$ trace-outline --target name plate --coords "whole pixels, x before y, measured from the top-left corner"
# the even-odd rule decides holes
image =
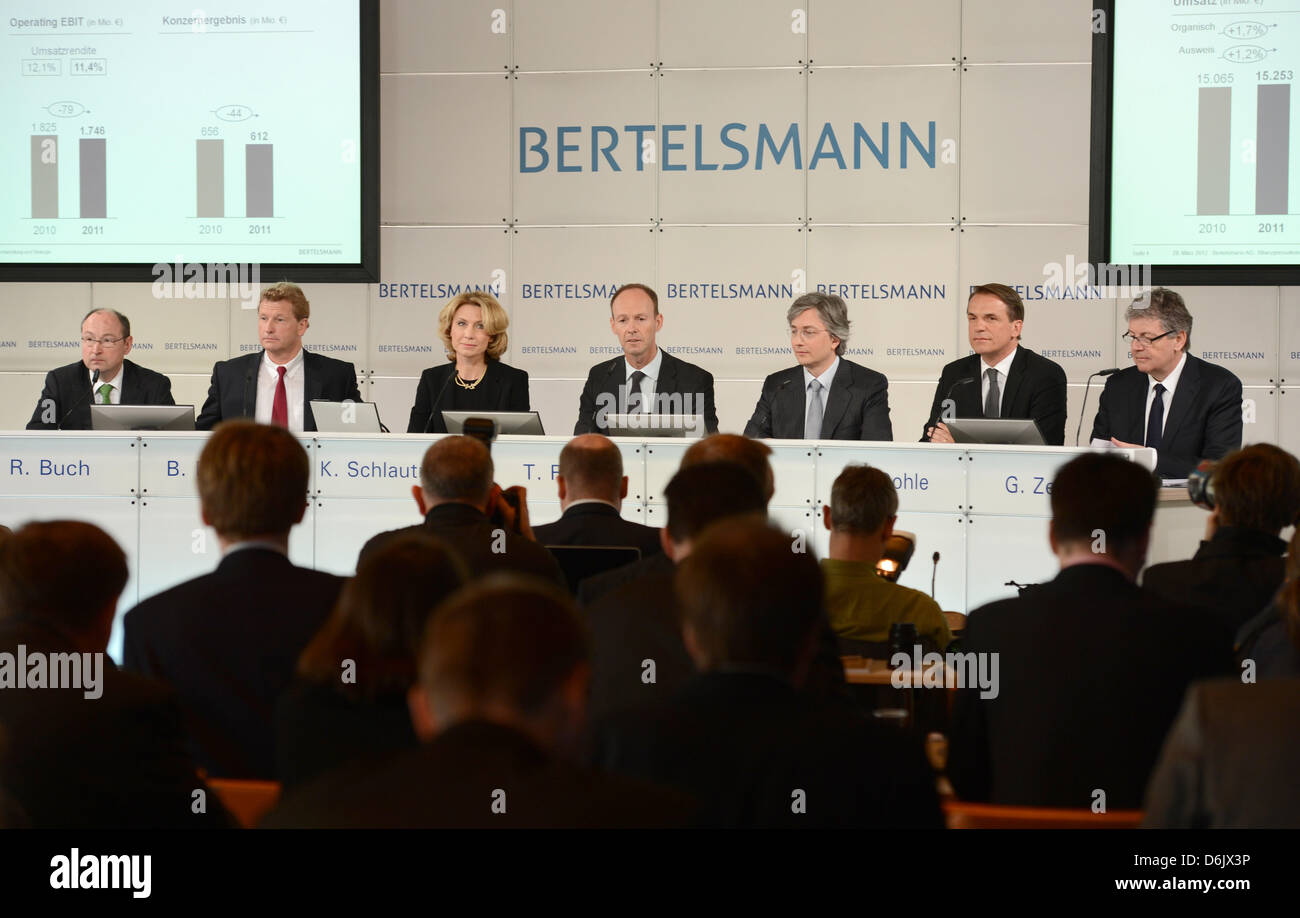
[[[964,448],[938,444],[886,446],[856,444],[839,446],[822,443],[817,448],[816,494],[817,508],[829,503],[833,484],[846,465],[864,463],[880,469],[890,476],[898,495],[901,513],[936,512],[961,513],[967,502],[967,473],[969,465]]]
[[[980,449],[970,449],[968,453],[969,509],[971,513],[1051,517],[1050,499],[1052,482],[1062,465],[1090,450],[1052,447],[999,449],[987,447]]]
[[[139,453],[141,494],[145,497],[198,497],[196,474],[197,460],[210,435],[208,432],[155,432],[141,435]],[[310,457],[314,457],[316,442],[308,435],[297,435],[298,440]]]
[[[11,496],[62,496],[67,495],[138,496],[139,480],[139,452],[137,436],[128,432],[120,435],[85,435],[52,432],[39,436],[0,436],[0,494]]]

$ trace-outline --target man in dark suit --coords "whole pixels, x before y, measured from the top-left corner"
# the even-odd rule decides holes
[[[607,438],[598,434],[586,434],[573,438],[561,451],[558,467],[557,486],[563,514],[559,521],[533,528],[537,541],[545,546],[627,546],[639,548],[643,558],[661,551],[660,530],[623,519],[620,506],[628,491],[628,477],[624,475],[621,451]]]
[[[1148,787],[1144,807],[1144,827],[1205,829],[1226,828],[1300,828],[1300,744],[1294,741],[1300,730],[1300,678],[1268,679],[1247,685],[1235,678],[1196,683],[1189,688],[1180,714],[1170,731]]]
[[[813,657],[825,616],[817,560],[809,553],[791,551],[790,535],[751,516],[720,521],[700,538],[675,574],[685,644],[699,671],[667,705],[616,714],[599,727],[593,744],[596,766],[674,787],[701,800],[700,824],[724,827],[942,827],[932,773],[916,740],[873,723],[858,714],[797,691]],[[736,576],[737,571],[763,571],[762,577]]]
[[[410,691],[410,710],[421,747],[395,755],[382,764],[351,767],[330,773],[289,795],[263,824],[268,827],[497,828],[584,827],[660,827],[685,825],[694,804],[688,797],[626,779],[596,774],[567,760],[575,753],[586,710],[587,652],[582,627],[570,601],[556,591],[504,575],[468,588],[441,606],[430,623],[421,655],[419,684]]]
[[[1134,582],[1145,558],[1158,490],[1152,474],[1137,464],[1112,455],[1088,453],[1064,465],[1052,483],[1049,540],[1062,568],[1054,580],[1027,588],[1018,598],[998,601],[975,610],[968,619],[962,650],[992,674],[991,685],[961,687],[954,705],[948,772],[957,794],[964,800],[1043,807],[1126,809],[1140,808],[1143,790],[1165,734],[1190,681],[1231,672],[1231,633],[1219,623],[1193,609],[1174,608],[1143,594]]]
[[[206,788],[186,750],[181,711],[172,692],[164,684],[119,670],[105,653],[119,596],[129,574],[122,549],[98,527],[78,521],[29,523],[0,544],[0,662],[11,678],[0,680],[0,735],[0,785],[14,798],[26,824],[34,828],[181,828],[226,827],[230,821],[217,798]],[[15,664],[28,682],[14,684]],[[36,661],[41,661],[42,682],[37,683]]]
[[[713,376],[699,367],[672,356],[656,344],[656,335],[663,325],[656,292],[645,284],[632,283],[621,286],[611,299],[611,329],[618,338],[624,352],[622,356],[596,365],[591,369],[581,395],[578,419],[573,434],[598,433],[609,435],[609,415],[647,413],[682,417],[703,416],[708,434],[717,431]]]
[[[888,403],[888,380],[882,374],[843,358],[851,329],[844,300],[834,294],[808,293],[796,299],[787,312],[792,349],[800,366],[771,374],[765,379],[757,406],[743,433],[748,437],[789,439],[893,440]]]
[[[258,310],[259,337],[264,350],[219,362],[214,366],[209,393],[196,421],[196,429],[210,430],[224,419],[246,417],[299,432],[317,430],[310,404],[314,400],[361,402],[354,364],[304,350],[301,339],[309,326],[310,305],[301,288],[286,281],[267,288],[261,294]]]
[[[949,418],[1022,418],[1035,420],[1047,445],[1064,446],[1066,414],[1066,374],[1058,364],[1020,345],[1025,306],[1019,294],[1012,287],[997,283],[977,286],[972,291],[967,304],[968,336],[973,354],[948,363],[942,371],[922,441],[952,443],[953,439],[944,421]]]
[[[1166,600],[1202,608],[1223,621],[1234,633],[1272,602],[1284,579],[1287,545],[1279,536],[1283,529],[1293,524],[1300,513],[1300,462],[1289,453],[1271,444],[1253,444],[1228,455],[1213,471],[1211,482],[1214,507],[1207,520],[1206,535],[1192,559],[1155,565],[1144,571],[1143,589]]]
[[[384,532],[372,537],[361,549],[358,563],[379,546],[403,532],[426,532],[451,546],[464,563],[472,580],[500,571],[531,575],[553,583],[566,584],[555,557],[533,539],[527,520],[526,493],[517,487],[505,492],[493,482],[494,468],[490,452],[480,439],[456,435],[438,439],[427,449],[422,461],[420,484],[412,486],[411,493],[425,520],[422,524]]]
[[[1093,441],[1124,447],[1150,447],[1157,450],[1157,473],[1163,478],[1185,478],[1201,459],[1219,459],[1242,445],[1242,383],[1230,370],[1206,362],[1188,353],[1193,321],[1180,294],[1162,287],[1137,298],[1127,311],[1128,331],[1125,335],[1135,364],[1110,377],[1102,392],[1092,434]]]
[[[113,309],[97,308],[87,314],[81,325],[82,360],[51,371],[47,374],[41,396],[26,427],[30,430],[45,429],[91,429],[90,404],[174,405],[170,378],[125,359],[132,349],[133,339],[127,317]]]
[[[203,522],[215,528],[223,557],[216,570],[148,598],[127,613],[124,622],[124,667],[165,680],[176,689],[190,721],[199,763],[213,776],[235,778],[273,778],[273,708],[278,697],[291,681],[299,655],[330,613],[344,582],[341,577],[292,565],[287,556],[290,529],[304,518],[310,462],[300,443],[284,428],[232,420],[213,433],[201,452],[196,469]]]

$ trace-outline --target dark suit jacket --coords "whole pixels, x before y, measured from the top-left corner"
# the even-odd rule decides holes
[[[667,827],[686,825],[694,802],[674,792],[621,778],[596,774],[560,759],[518,730],[484,721],[459,722],[416,749],[395,756],[381,766],[351,767],[332,772],[283,799],[262,824],[269,828],[430,828]],[[504,803],[504,812],[493,812],[493,803]]]
[[[496,572],[510,572],[530,575],[559,584],[567,589],[567,584],[555,558],[540,544],[507,532],[502,553],[493,551],[497,529],[485,514],[469,504],[452,502],[441,504],[429,510],[422,524],[381,533],[371,538],[362,548],[358,558],[358,564],[371,552],[389,540],[402,534],[419,532],[431,535],[445,543],[460,556],[472,578],[480,578]]]
[[[1221,625],[1193,610],[1168,606],[1146,595],[1115,568],[1097,564],[1081,564],[1063,569],[1054,580],[1028,588],[1017,598],[995,602],[975,610],[968,618],[962,652],[998,655],[997,696],[981,700],[978,687],[959,689],[954,705],[948,773],[960,799],[1026,806],[1080,808],[1092,806],[1094,789],[1104,790],[1108,810],[1140,808],[1145,784],[1187,684],[1196,679],[1231,673],[1231,637]]]
[[[1067,379],[1063,368],[1058,364],[1020,345],[1012,362],[1001,398],[1000,417],[1033,419],[1037,424],[1047,445],[1064,446],[1065,431]],[[927,441],[926,430],[944,417],[944,400],[952,398],[954,411],[950,416],[960,418],[984,418],[981,380],[985,370],[980,354],[973,354],[946,364],[936,389],[929,417],[922,433],[921,441]],[[964,378],[972,382],[955,385]]]
[[[1166,400],[1166,418],[1156,472],[1163,478],[1185,478],[1201,459],[1218,459],[1241,447],[1243,430],[1242,409],[1242,383],[1228,370],[1188,354],[1171,404]],[[1092,437],[1144,444],[1148,420],[1145,409],[1150,377],[1132,365],[1109,378],[1100,397]]]
[[[338,685],[309,682],[298,679],[279,697],[274,710],[276,777],[285,788],[298,786],[320,775],[353,761],[372,759],[417,746],[405,694],[400,692],[371,700],[345,693]]]
[[[83,430],[91,428],[90,406],[93,397],[89,370],[82,362],[78,361],[48,372],[40,398],[25,429],[76,429]],[[121,405],[174,405],[170,379],[164,375],[140,366],[128,359],[123,361]],[[47,403],[53,403],[56,421],[48,424],[42,420]]]
[[[1189,688],[1183,707],[1167,738],[1146,795],[1144,826],[1166,828],[1300,828],[1300,744],[1294,740],[1300,732],[1300,679],[1274,679],[1246,685],[1236,678],[1198,683]]]
[[[124,618],[124,667],[165,680],[175,688],[188,718],[199,764],[215,777],[273,779],[275,775],[272,717],[277,698],[291,682],[299,655],[330,613],[345,580],[335,575],[295,566],[284,556],[268,548],[250,547],[227,553],[213,573],[197,577],[145,600],[129,611]]]
[[[821,439],[885,441],[893,439],[888,403],[888,380],[884,375],[841,357],[826,400]],[[802,365],[769,375],[765,380],[756,408],[744,431],[745,436],[757,438],[803,439],[806,415]]]
[[[1183,605],[1196,606],[1217,617],[1234,633],[1272,601],[1284,579],[1287,542],[1268,533],[1233,527],[1221,527],[1210,541],[1202,541],[1193,559],[1154,565],[1143,573],[1143,589],[1163,599]]]
[[[1291,639],[1279,603],[1274,601],[1245,623],[1238,632],[1236,658],[1239,663],[1248,659],[1254,662],[1256,669],[1255,675],[1258,680],[1278,678],[1300,677],[1300,649]]]
[[[455,372],[455,362],[450,362],[424,370],[418,384],[415,403],[411,411],[407,433],[447,433],[441,417],[442,410],[523,411],[530,410],[528,373],[493,359],[489,364],[484,380],[473,390],[460,390],[451,379]],[[435,399],[438,415],[431,416],[435,406]],[[469,402],[472,407],[460,408]]]
[[[713,376],[700,367],[677,358],[661,347],[663,358],[655,388],[656,410],[664,414],[703,415],[708,434],[716,433],[718,428],[715,405]],[[574,435],[590,433],[608,434],[607,426],[599,423],[598,413],[615,414],[626,413],[627,379],[625,356],[621,355],[592,367],[580,398],[579,416],[574,429]],[[680,396],[682,400],[664,399],[663,396]],[[688,395],[690,411],[685,411]]]
[[[0,783],[22,809],[31,828],[199,828],[228,826],[231,822],[216,796],[205,787],[186,748],[181,711],[172,692],[162,683],[121,671],[104,655],[99,698],[86,698],[83,689],[0,689],[0,731],[6,740],[0,756]],[[34,620],[13,616],[0,621],[0,652],[15,654],[20,643],[30,653],[75,653],[73,645],[57,632]],[[194,790],[205,790],[205,813],[193,813]]]
[[[664,784],[692,795],[701,802],[700,824],[723,827],[943,827],[931,771],[918,742],[842,709],[807,697],[776,676],[753,673],[706,673],[692,679],[669,705],[649,710],[630,711],[607,720],[598,730],[593,748],[597,767]],[[805,812],[796,812],[796,791],[802,791]]]
[[[196,422],[196,430],[210,430],[222,420],[241,417],[254,418],[256,411],[258,376],[264,352],[260,351],[215,363],[208,395]],[[361,402],[354,364],[308,351],[304,347],[304,431],[317,431],[310,404],[313,399]]]
[[[616,547],[629,546],[639,548],[643,558],[663,552],[659,536],[660,530],[624,519],[615,507],[603,503],[585,503],[569,507],[557,522],[533,527],[537,541],[543,545],[601,546]]]

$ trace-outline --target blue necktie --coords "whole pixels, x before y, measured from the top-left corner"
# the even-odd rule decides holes
[[[1162,396],[1166,389],[1158,382],[1154,388],[1155,394],[1149,413],[1145,446],[1158,450],[1161,446],[1163,429],[1164,411]]]

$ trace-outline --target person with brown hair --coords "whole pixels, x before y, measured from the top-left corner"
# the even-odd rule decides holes
[[[493,295],[484,291],[468,291],[450,299],[438,316],[438,334],[448,362],[423,371],[417,387],[416,399],[409,418],[407,433],[447,433],[442,414],[443,410],[504,411],[529,411],[530,405],[528,373],[500,361],[508,346],[509,315]]]
[[[941,373],[921,442],[953,443],[953,439],[944,421],[950,418],[1023,418],[1035,420],[1047,445],[1064,445],[1066,417],[1066,375],[1061,365],[1024,347],[1020,342],[1025,313],[1024,304],[1018,292],[1005,284],[991,283],[976,286],[970,292],[966,309],[969,343],[973,353],[946,364]]]
[[[1287,547],[1279,533],[1294,523],[1300,511],[1300,460],[1274,444],[1252,444],[1226,456],[1213,470],[1210,483],[1215,505],[1207,519],[1205,536],[1192,559],[1149,566],[1142,577],[1144,590],[1168,600],[1203,609],[1223,620],[1234,633],[1271,603],[1284,579]]]
[[[365,559],[343,589],[333,612],[299,658],[295,682],[279,699],[275,711],[277,778],[288,788],[358,757],[372,757],[416,745],[407,710],[406,694],[415,681],[420,643],[432,609],[457,590],[467,577],[463,565],[448,546],[426,534],[414,533],[393,539]]]
[[[409,691],[410,718],[421,744],[378,763],[354,763],[289,794],[263,824],[267,827],[398,828],[656,827],[684,825],[692,804],[688,798],[638,782],[593,773],[570,762],[585,721],[588,673],[586,635],[570,599],[557,589],[509,575],[499,575],[458,592],[435,609],[420,651],[418,681]]]
[[[191,722],[197,761],[214,777],[269,778],[274,775],[272,712],[275,701],[291,680],[299,654],[322,625],[345,582],[335,575],[296,566],[287,558],[290,530],[305,516],[310,468],[307,454],[294,436],[282,427],[229,420],[212,434],[199,456],[196,475],[203,522],[215,529],[223,558],[214,572],[187,581],[143,601],[125,615],[124,667],[164,679],[175,688]]]
[[[160,682],[119,670],[105,652],[120,595],[129,575],[125,553],[107,533],[92,524],[78,521],[32,522],[0,540],[0,785],[22,812],[21,824],[36,828],[195,828],[228,826],[230,820],[214,795],[207,791],[187,750],[181,710],[173,693]],[[15,663],[24,670],[19,679],[33,677],[32,661],[45,659],[41,684],[13,680]],[[195,811],[196,791],[202,791],[204,806]],[[0,792],[0,826],[4,819],[3,796]]]
[[[261,350],[215,364],[206,400],[195,422],[196,430],[210,430],[225,419],[250,418],[297,432],[317,430],[310,403],[314,400],[361,402],[354,364],[305,350],[301,341],[309,326],[310,304],[300,286],[283,281],[265,288],[261,293],[257,316]]]
[[[1271,602],[1260,612],[1242,626],[1237,635],[1237,656],[1240,663],[1252,662],[1256,679],[1263,679],[1300,676],[1300,527],[1296,527],[1290,541],[1285,562],[1284,582]]]

